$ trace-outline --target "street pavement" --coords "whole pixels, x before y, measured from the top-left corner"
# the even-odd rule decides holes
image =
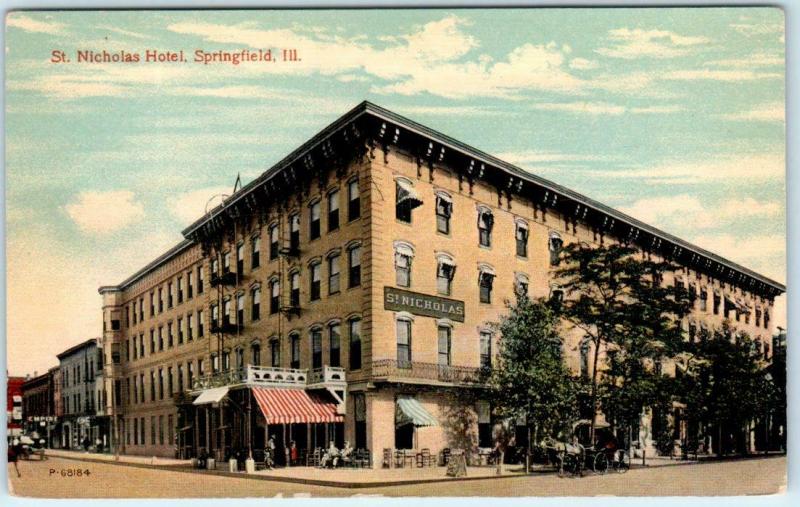
[[[243,497],[340,497],[372,495],[391,496],[582,496],[605,495],[636,496],[671,495],[753,495],[779,493],[786,485],[786,458],[782,456],[684,465],[634,469],[625,474],[588,475],[581,478],[560,478],[551,474],[541,474],[528,477],[508,477],[461,481],[454,479],[447,482],[352,489],[301,484],[242,477],[223,476],[189,471],[176,471],[137,466],[89,462],[53,457],[45,461],[19,461],[19,467],[22,477],[17,477],[12,465],[8,466],[10,492],[14,495],[49,498],[166,498]]]

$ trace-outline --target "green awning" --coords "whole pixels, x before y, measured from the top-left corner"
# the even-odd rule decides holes
[[[409,397],[398,397],[396,404],[396,428],[408,424],[412,424],[417,427],[426,426],[437,426],[438,422],[415,398]]]

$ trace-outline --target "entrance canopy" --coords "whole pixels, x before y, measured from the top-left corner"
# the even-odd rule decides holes
[[[219,387],[202,391],[200,395],[193,401],[193,405],[198,405],[214,403],[219,403],[227,394],[229,390],[228,387]]]
[[[336,403],[327,400],[317,394],[300,389],[254,388],[252,390],[255,398],[268,424],[321,423],[329,423],[344,422],[344,417],[338,414]]]
[[[395,420],[397,427],[407,424],[412,424],[419,427],[424,426],[437,426],[438,422],[415,398],[407,397],[398,397],[396,404],[396,413]]]

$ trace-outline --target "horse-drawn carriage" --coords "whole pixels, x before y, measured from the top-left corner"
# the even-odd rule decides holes
[[[573,424],[572,438],[570,442],[561,441],[548,437],[541,444],[541,451],[547,462],[556,468],[561,477],[569,475],[582,477],[584,470],[590,470],[597,474],[604,474],[610,470],[620,473],[625,473],[630,467],[630,455],[627,450],[618,448],[616,439],[606,423],[595,423],[594,441],[589,446],[590,441],[588,437],[591,421],[585,420],[580,420]]]

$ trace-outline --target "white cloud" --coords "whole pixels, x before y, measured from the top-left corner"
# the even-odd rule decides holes
[[[667,162],[660,165],[629,169],[603,170],[593,171],[592,175],[596,177],[621,178],[630,178],[653,184],[694,184],[708,182],[717,182],[736,181],[737,185],[744,181],[785,181],[785,162],[783,153],[765,153],[761,154],[741,153],[705,160]]]
[[[579,58],[573,58],[569,63],[569,68],[577,70],[588,70],[597,68],[600,65],[596,61],[577,57]]]
[[[688,54],[693,50],[693,46],[709,43],[710,39],[700,36],[685,36],[663,30],[649,30],[622,28],[609,31],[608,38],[611,43],[609,47],[603,47],[595,50],[598,54],[615,58],[631,59],[643,57],[662,58],[671,58]]]
[[[720,115],[724,119],[736,121],[780,122],[781,123],[785,122],[785,105],[781,102],[775,102],[773,103],[763,104],[752,109],[735,113]]]
[[[67,214],[82,232],[101,235],[111,233],[124,228],[143,219],[145,214],[142,204],[136,201],[133,192],[124,190],[120,191],[95,192],[89,191],[78,194],[77,200],[68,204],[64,208]]]
[[[232,86],[208,87],[201,87],[181,86],[172,88],[167,90],[170,94],[182,96],[195,96],[206,97],[229,98],[251,99],[255,98],[268,99],[278,99],[282,98],[282,93],[262,86],[242,85],[230,85]]]
[[[749,70],[715,69],[687,69],[667,72],[661,75],[661,79],[667,80],[690,81],[708,80],[713,81],[733,82],[748,81],[764,79],[781,79],[784,77],[782,73],[770,72],[757,72]]]
[[[785,65],[785,59],[782,54],[776,53],[757,52],[742,58],[723,59],[708,61],[703,66],[716,66],[740,68],[747,68],[773,66],[781,66]]]
[[[96,28],[109,31],[119,34],[138,39],[154,39],[154,37],[150,35],[144,34],[139,32],[135,32],[107,25],[100,25]]]
[[[230,196],[232,192],[232,187],[227,187],[217,186],[194,190],[180,195],[171,200],[168,206],[170,212],[185,225],[189,225],[203,216],[206,212],[207,208],[210,209],[221,203],[221,196]]]
[[[606,156],[588,154],[566,153],[548,151],[526,150],[521,151],[509,152],[503,152],[495,154],[496,157],[507,162],[518,165],[523,165],[547,162],[568,162],[591,161],[601,161],[610,159]]]
[[[666,114],[679,112],[685,110],[685,108],[681,106],[677,105],[652,105],[654,106],[634,107],[630,108],[630,112],[638,114]]]
[[[565,102],[563,103],[540,103],[530,106],[534,109],[552,111],[563,111],[573,113],[578,113],[594,115],[622,115],[627,109],[623,106],[601,102]]]
[[[785,29],[783,23],[736,23],[728,25],[736,31],[746,36],[777,34],[783,35]]]
[[[785,266],[786,236],[781,234],[736,236],[729,233],[695,235],[691,241],[699,246],[781,282],[785,281],[786,265]]]
[[[64,24],[54,22],[42,21],[33,19],[19,12],[12,12],[7,15],[6,20],[7,26],[20,29],[27,32],[38,33],[44,33],[53,35],[57,35],[63,33]]]
[[[642,198],[627,206],[623,206],[618,209],[623,212],[646,223],[670,230],[703,229],[713,228],[739,221],[746,218],[775,218],[781,215],[784,209],[783,203],[777,202],[760,202],[749,196],[743,199],[731,199],[715,204],[703,203],[696,195],[680,194],[679,195],[661,196]]]

